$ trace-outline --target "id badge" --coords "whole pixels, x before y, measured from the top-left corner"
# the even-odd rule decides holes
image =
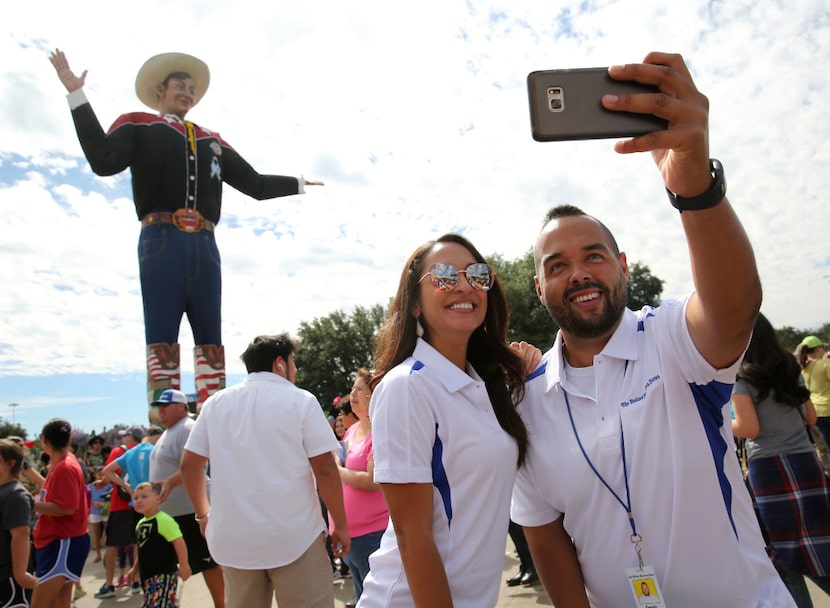
[[[626,569],[627,576],[634,599],[634,605],[641,608],[667,608],[653,567],[649,566],[644,566],[641,568],[636,567]]]
[[[181,231],[189,233],[199,232],[205,227],[204,218],[200,212],[191,208],[180,208],[175,211],[172,216],[172,221],[175,227]]]

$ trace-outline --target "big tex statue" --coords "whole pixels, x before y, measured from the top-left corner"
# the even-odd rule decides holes
[[[223,182],[258,200],[304,193],[304,186],[323,183],[293,177],[259,174],[217,133],[184,119],[190,109],[200,101],[209,86],[209,68],[203,61],[184,53],[165,53],[150,58],[139,70],[135,85],[138,98],[157,113],[133,112],[120,115],[105,133],[83,91],[87,71],[76,77],[62,51],[56,50],[49,57],[66,91],[80,145],[94,173],[105,177],[131,168],[134,205],[141,225],[138,249],[146,344],[148,404],[152,404],[168,388],[180,389],[180,349],[178,338],[182,316],[186,314],[194,335],[194,369],[198,404],[225,385],[225,367],[221,333],[221,281],[220,258],[213,231],[220,217]]]

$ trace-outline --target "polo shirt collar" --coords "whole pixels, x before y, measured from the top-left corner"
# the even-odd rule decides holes
[[[639,341],[631,338],[636,334],[639,322],[637,314],[626,308],[620,323],[603,349],[595,358],[601,356],[624,360],[638,360],[640,354]],[[561,380],[564,376],[563,340],[561,331],[559,331],[553,346],[547,357],[546,380],[546,392],[554,388],[561,385]]]
[[[449,393],[457,392],[473,384],[484,382],[474,368],[467,361],[466,368],[466,373],[452,363],[422,338],[418,338],[412,357],[431,370],[431,374],[442,384]]]

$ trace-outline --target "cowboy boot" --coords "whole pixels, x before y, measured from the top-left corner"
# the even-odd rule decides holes
[[[197,412],[201,411],[201,406],[208,397],[219,390],[225,388],[225,364],[224,349],[222,345],[197,345],[194,349],[194,371],[197,394]]]
[[[156,343],[147,345],[146,349],[147,359],[147,384],[148,404],[155,402],[163,391],[169,389],[180,389],[180,349],[179,344]]]
[[[160,396],[163,391],[169,389],[180,389],[180,351],[179,344],[155,343],[146,346],[147,364],[147,397],[149,406],[148,417],[151,424],[161,425],[157,409],[152,405]]]

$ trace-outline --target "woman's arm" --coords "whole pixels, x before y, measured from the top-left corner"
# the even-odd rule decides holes
[[[34,507],[35,512],[44,515],[56,517],[71,515],[75,513],[76,509],[69,509],[63,508],[55,502],[42,502],[36,501]]]
[[[804,404],[803,416],[806,423],[811,426],[815,424],[817,420],[817,414],[812,401],[808,399]]]
[[[380,490],[380,485],[374,482],[374,461],[370,458],[367,462],[367,471],[360,471],[351,469],[338,465],[338,469],[340,476],[342,482],[357,489],[369,492]]]
[[[732,429],[735,436],[751,439],[756,438],[760,430],[760,425],[754,403],[748,395],[732,394],[732,400],[735,417],[732,421]]]
[[[28,525],[22,525],[10,529],[9,532],[11,538],[10,545],[10,554],[12,565],[12,573],[16,583],[25,589],[33,589],[37,583],[37,579],[33,575],[26,570],[29,562],[30,545],[29,538],[30,531]]]
[[[447,577],[443,562],[435,543],[432,529],[433,507],[433,485],[424,483],[412,484],[393,484],[385,483],[380,485],[385,497],[397,539],[400,553],[410,590],[416,607],[421,608],[451,608],[453,604]]]

